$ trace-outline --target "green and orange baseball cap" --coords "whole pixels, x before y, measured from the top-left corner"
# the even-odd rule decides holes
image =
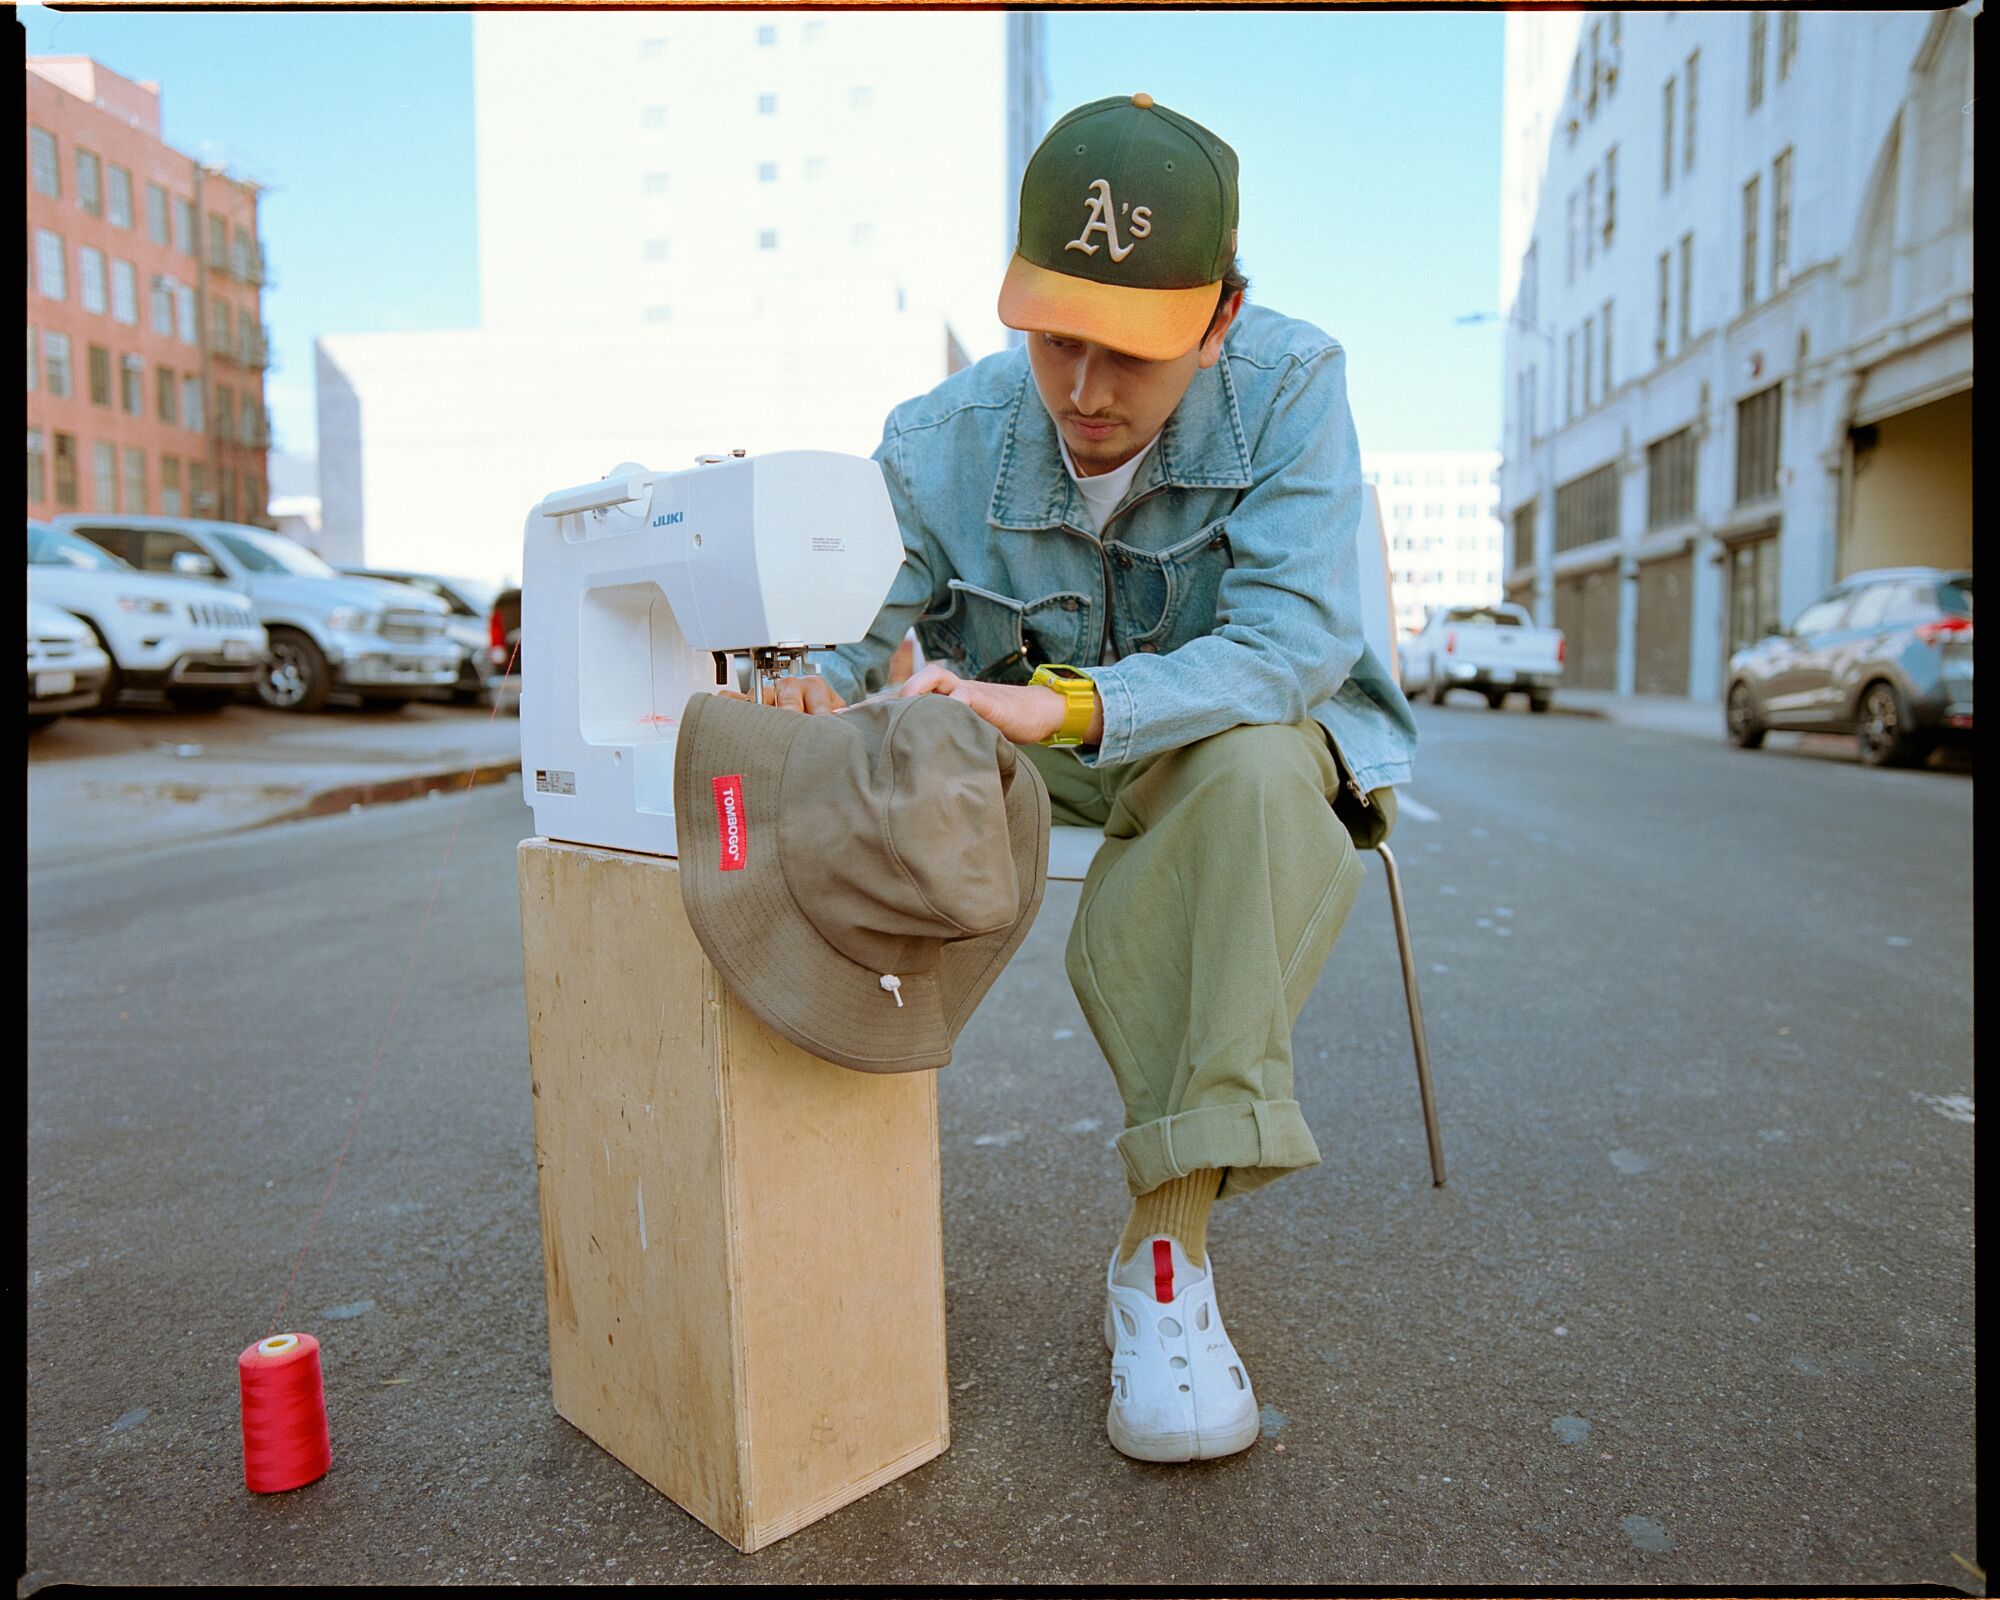
[[[1218,287],[1235,256],[1239,209],[1237,155],[1221,138],[1142,93],[1092,101],[1059,119],[1028,161],[1021,188],[1017,249],[1001,287],[997,313],[1007,327],[1077,338],[1151,361],[1182,356],[1199,344],[1216,306]]]

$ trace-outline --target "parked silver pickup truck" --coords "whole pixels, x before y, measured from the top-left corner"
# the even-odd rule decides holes
[[[1410,698],[1425,690],[1433,703],[1442,703],[1452,688],[1463,688],[1483,693],[1492,709],[1500,709],[1509,693],[1525,692],[1531,712],[1546,712],[1563,671],[1564,637],[1559,629],[1536,627],[1525,609],[1507,602],[1445,608],[1433,612],[1422,629],[1402,646],[1402,688]]]

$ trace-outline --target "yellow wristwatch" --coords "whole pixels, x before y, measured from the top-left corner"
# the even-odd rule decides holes
[[[1081,745],[1097,710],[1097,690],[1093,679],[1070,665],[1044,663],[1033,670],[1029,685],[1053,688],[1065,697],[1066,713],[1058,730],[1040,741],[1043,745],[1061,747]]]

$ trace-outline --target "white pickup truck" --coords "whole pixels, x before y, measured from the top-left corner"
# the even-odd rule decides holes
[[[1536,627],[1525,609],[1507,602],[1442,608],[1432,613],[1421,630],[1402,645],[1402,688],[1410,698],[1426,689],[1433,704],[1442,703],[1453,687],[1484,693],[1490,707],[1499,709],[1510,692],[1526,692],[1531,712],[1546,712],[1563,671],[1564,637],[1559,629]]]

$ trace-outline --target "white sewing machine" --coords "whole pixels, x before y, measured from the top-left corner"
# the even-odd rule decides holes
[[[747,655],[755,684],[809,669],[805,652],[861,639],[873,623],[903,561],[903,545],[880,468],[871,459],[821,451],[785,451],[750,457],[739,451],[673,473],[620,464],[601,481],[549,494],[526,518],[522,572],[522,783],[539,834],[554,839],[665,856],[677,856],[673,793],[678,720],[690,693],[737,686],[730,658]]]

